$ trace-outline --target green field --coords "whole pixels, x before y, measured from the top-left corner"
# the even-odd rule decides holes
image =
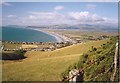
[[[19,49],[20,47],[25,48],[25,47],[28,48],[36,46],[38,46],[40,48],[45,48],[53,46],[52,44],[46,44],[48,43],[40,45],[34,44],[35,45],[31,44],[24,44],[18,43],[20,44],[16,43],[13,43],[15,44],[7,42],[3,42],[1,43],[0,41],[0,44],[4,46],[4,49]],[[35,47],[35,48],[36,48],[37,47]]]
[[[23,45],[21,44],[15,44],[3,42],[2,44],[3,44],[5,49],[17,49]]]
[[[3,61],[3,81],[13,81],[11,80],[18,81],[26,81],[24,80],[33,81],[47,81],[51,80],[52,81],[56,81],[61,80],[60,75],[61,77],[61,73],[65,71],[69,66],[73,64],[79,60],[80,55],[86,52],[91,49],[91,46],[97,47],[101,47],[100,46],[108,41],[109,41],[109,39],[105,39],[107,40],[94,41],[83,43],[75,45],[70,46],[63,48],[52,51],[46,52],[36,51],[38,52],[32,51],[30,51],[25,54],[28,58],[25,59],[21,61]]]

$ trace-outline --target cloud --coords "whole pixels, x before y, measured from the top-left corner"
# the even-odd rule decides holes
[[[6,17],[11,18],[16,18],[18,16],[14,15],[9,15]]]
[[[109,23],[111,22],[111,24],[113,20],[109,19],[106,17],[101,16],[97,14],[93,14],[87,11],[75,12],[70,12],[66,14],[62,14],[57,12],[32,12],[32,11],[28,13],[30,14],[27,19],[26,17],[27,21],[29,18],[29,23],[30,21],[34,22],[33,21],[40,24],[54,24],[52,25],[57,24],[83,24],[81,23],[85,24],[89,23],[87,24],[91,23],[93,24],[97,23],[101,24],[100,23],[102,24]]]
[[[64,15],[56,12],[28,12],[33,15],[31,16],[34,20],[34,18],[38,19],[49,20],[58,19],[64,17]]]
[[[70,12],[69,15],[70,16],[74,19],[78,20],[82,19],[86,19],[84,18],[88,17],[89,12],[85,11],[86,12]]]
[[[30,15],[29,14],[29,19],[37,19],[36,16]]]
[[[92,14],[87,11],[83,11],[85,12],[70,12],[69,15],[71,18],[80,22],[83,23],[83,22],[86,23],[94,22],[95,23],[100,22],[105,20],[103,17],[96,14]]]
[[[2,1],[1,0],[0,5],[11,6],[12,6],[12,4],[8,2]]]
[[[86,5],[87,9],[95,9],[96,7],[96,5],[94,4],[88,4]]]
[[[63,10],[65,8],[62,6],[57,6],[53,9],[57,11],[58,10]]]
[[[19,17],[21,16],[17,17],[17,20],[19,20],[19,24],[22,25],[20,24],[25,25],[45,25],[56,24],[61,23],[62,18],[63,20],[63,15],[56,12],[37,12],[29,11],[28,14],[28,16]],[[9,24],[11,22],[10,20]],[[18,24],[17,22],[16,24]]]
[[[75,12],[69,12],[65,14],[61,14],[61,13],[55,11],[47,12],[41,12],[29,11],[27,16],[21,16],[23,17],[18,16],[20,17],[13,15],[8,15],[6,21],[4,23],[14,24],[25,25],[37,25],[35,26],[44,25],[54,25],[59,24],[57,25],[63,24],[67,24],[71,25],[78,24],[103,24],[101,25],[105,24],[103,25],[108,24],[115,24],[113,25],[117,24],[117,21],[106,17],[101,16],[97,14],[93,14],[87,11]]]

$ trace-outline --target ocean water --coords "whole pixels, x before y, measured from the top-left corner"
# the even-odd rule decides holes
[[[12,41],[27,42],[53,42],[57,41],[56,38],[50,35],[43,32],[42,32],[35,30],[23,28],[11,27],[2,27],[2,40],[7,41]]]

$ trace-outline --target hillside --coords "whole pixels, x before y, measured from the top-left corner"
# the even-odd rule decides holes
[[[115,51],[116,47],[116,43],[118,39],[117,37],[112,37],[109,42],[108,42],[105,44],[101,45],[101,47],[97,48],[96,47],[92,47],[92,49],[86,53],[80,56],[80,58],[78,62],[74,63],[74,65],[70,65],[61,75],[62,75],[64,82],[66,79],[66,82],[68,78],[67,77],[70,71],[74,69],[76,69],[80,71],[80,73],[84,73],[83,74],[81,78],[83,78],[82,81],[109,81],[113,80],[111,79],[115,70],[117,70],[114,76],[115,77],[114,81],[118,81],[118,61],[116,65],[117,65],[117,69],[114,68],[114,60],[118,59],[119,58],[114,59],[116,50]]]
[[[36,57],[34,56],[44,57],[49,56],[47,57],[52,56],[63,56],[68,55],[81,54],[88,51],[91,47],[91,46],[100,47],[102,44],[107,42],[108,41],[110,40],[108,39],[104,39],[106,40],[102,40],[98,41],[100,40],[96,41],[92,41],[84,43],[77,44],[69,46],[59,49],[52,51],[43,52],[39,51],[35,52],[37,51],[30,51],[26,53],[27,58],[28,57],[33,57],[31,56]]]
[[[108,39],[105,40],[97,41],[87,42],[84,44],[79,44],[55,50],[56,51],[44,52],[40,52],[42,51],[37,52],[33,51],[30,51],[26,53],[27,58],[23,60],[15,61],[3,61],[3,80],[6,81],[22,81],[24,80],[35,81],[37,80],[46,81],[50,80],[55,81],[61,80],[60,76],[62,72],[64,72],[68,66],[78,61],[81,54],[85,52],[91,48],[91,46],[100,47],[100,46],[110,40]]]

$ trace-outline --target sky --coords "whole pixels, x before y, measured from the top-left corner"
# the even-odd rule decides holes
[[[94,24],[111,25],[117,25],[118,21],[118,3],[116,2],[80,2],[3,2],[2,5],[2,21],[3,25],[34,25],[38,26],[43,25],[54,25],[59,24],[57,25],[64,24],[72,25],[77,24]]]
[[[4,0],[2,1],[11,2],[118,2],[120,0]]]

